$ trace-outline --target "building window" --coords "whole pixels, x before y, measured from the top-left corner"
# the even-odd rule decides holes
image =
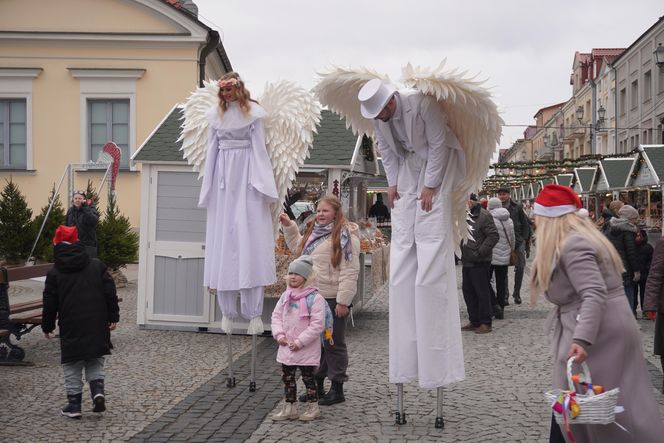
[[[0,167],[8,169],[27,169],[27,123],[26,100],[22,99],[0,99]]]
[[[620,90],[620,98],[619,102],[620,110],[620,115],[624,115],[626,112],[626,88],[625,90],[624,88]]]
[[[96,161],[103,147],[107,142],[112,141],[120,148],[122,153],[120,167],[125,168],[129,168],[129,134],[130,110],[129,100],[88,100],[88,120],[89,124],[88,133],[89,146],[88,155],[91,160]]]
[[[638,80],[634,80],[631,85],[631,97],[630,104],[632,109],[636,108],[638,105]]]
[[[651,71],[647,71],[644,75],[643,82],[643,102],[646,102],[652,99],[652,78]]]
[[[81,133],[80,155],[82,162],[96,161],[103,145],[109,141],[116,143],[121,150],[122,156],[120,165],[122,169],[133,168],[130,158],[135,149],[136,131],[136,111],[137,83],[145,73],[145,69],[121,68],[114,69],[96,68],[68,68],[72,77],[78,80],[80,85]]]
[[[659,72],[658,77],[658,94],[663,93],[664,93],[664,70],[658,69]]]

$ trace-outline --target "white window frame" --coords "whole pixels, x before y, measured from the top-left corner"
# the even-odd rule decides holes
[[[88,101],[93,99],[100,100],[111,100],[118,99],[129,100],[129,138],[128,142],[129,170],[136,170],[134,162],[131,158],[136,149],[136,83],[145,74],[145,69],[101,69],[79,68],[69,68],[70,74],[79,81],[80,87],[80,158],[82,163],[97,160],[90,158],[89,133],[89,124]]]
[[[34,81],[42,72],[43,68],[0,68],[0,97],[3,99],[21,99],[25,100],[26,106],[26,169],[15,169],[11,171],[34,170],[33,157],[33,139],[32,135],[33,131],[33,112],[32,105],[33,85]]]

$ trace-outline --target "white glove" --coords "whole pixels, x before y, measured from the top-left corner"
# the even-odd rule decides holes
[[[633,282],[639,282],[641,277],[641,275],[640,271],[635,271],[637,272],[634,272]]]

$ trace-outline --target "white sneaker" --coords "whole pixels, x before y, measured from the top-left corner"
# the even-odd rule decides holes
[[[315,402],[308,402],[303,413],[299,415],[299,419],[303,421],[311,421],[315,419],[320,417],[320,409],[318,403],[314,401]]]
[[[283,401],[280,410],[271,417],[273,421],[280,421],[291,420],[298,419],[299,415],[296,404]]]

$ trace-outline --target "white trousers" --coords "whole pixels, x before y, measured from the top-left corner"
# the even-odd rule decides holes
[[[240,296],[241,301],[240,305],[242,317],[248,320],[261,316],[263,308],[263,286],[252,287],[233,291],[217,291],[217,298],[218,304],[223,315],[231,320],[237,318],[238,314],[237,309],[237,297]]]
[[[407,383],[417,380],[422,388],[432,389],[462,380],[465,376],[454,259],[454,249],[451,223],[450,198],[444,194],[451,188],[452,177],[446,177],[433,200],[433,209],[429,212],[422,211],[418,193],[423,185],[426,163],[414,154],[407,154],[398,174],[398,192],[400,196],[391,212],[392,232],[390,263],[389,309],[389,374],[391,383]]]

